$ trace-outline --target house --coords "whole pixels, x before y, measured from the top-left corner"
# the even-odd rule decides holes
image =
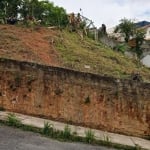
[[[139,28],[139,29],[143,29],[146,33],[145,36],[145,40],[150,40],[150,24],[145,26]]]
[[[147,55],[141,59],[141,62],[146,66],[150,68],[150,55]]]
[[[145,40],[150,40],[150,22],[146,21],[142,21],[135,23],[135,25],[137,29],[141,29],[145,30],[146,34],[145,35]],[[114,38],[118,41],[120,42],[124,42],[124,38],[122,34],[120,33],[114,33],[115,27],[108,29],[107,32],[109,36]],[[132,36],[131,39],[132,41]]]
[[[150,25],[150,22],[146,21],[142,21],[135,23],[135,24],[137,28],[139,28],[149,25]]]
[[[150,67],[150,22],[146,21],[142,21],[135,23],[137,30],[143,29],[145,32],[145,41],[143,43],[141,47],[143,51],[143,54],[141,58],[141,61],[145,66]],[[123,35],[120,33],[114,33],[115,28],[110,28],[112,29],[108,29],[107,32],[109,36],[114,38],[115,39],[119,42],[123,42],[125,41]],[[130,39],[128,43],[129,46],[133,48],[136,46],[136,42],[134,38],[132,37],[130,37]],[[127,56],[130,56],[135,57],[131,55],[133,55],[130,51],[126,52],[130,54],[127,54]]]

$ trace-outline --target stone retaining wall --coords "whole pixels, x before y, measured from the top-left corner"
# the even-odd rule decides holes
[[[90,127],[104,130],[113,132],[122,133],[130,135],[142,136],[146,136],[150,135],[150,84],[146,83],[142,83],[134,81],[117,79],[112,77],[108,77],[96,75],[88,73],[84,73],[66,69],[48,66],[44,66],[32,63],[26,62],[21,62],[12,60],[4,59],[0,59],[0,106],[8,110],[21,113],[35,115],[56,120],[63,121],[71,123]]]

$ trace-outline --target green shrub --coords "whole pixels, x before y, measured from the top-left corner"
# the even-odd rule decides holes
[[[44,123],[43,134],[50,136],[53,136],[54,131],[53,126],[54,125],[47,123],[49,122],[46,122]]]
[[[94,136],[94,132],[90,129],[86,131],[85,132],[85,139],[87,143],[92,143],[94,141],[95,137]]]
[[[71,136],[71,128],[67,125],[66,125],[63,132],[63,138],[65,139],[69,139]]]
[[[87,37],[93,40],[95,40],[95,35],[89,32],[88,32],[87,36],[89,36]]]
[[[123,53],[127,50],[129,49],[128,45],[123,43],[119,44],[117,44],[115,48],[116,50]]]
[[[16,115],[11,113],[9,114],[8,115],[6,120],[8,124],[8,125],[12,126],[16,126],[17,127],[21,126],[21,121],[15,116]]]

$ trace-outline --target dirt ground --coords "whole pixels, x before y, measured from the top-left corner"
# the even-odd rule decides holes
[[[11,25],[0,25],[0,56],[2,57],[20,60],[23,61],[30,61],[44,64],[48,65],[59,66],[60,63],[58,58],[59,56],[53,45],[54,41],[54,37],[59,33],[54,30],[55,29],[51,29],[39,27],[33,28],[35,29],[29,28],[18,27]]]

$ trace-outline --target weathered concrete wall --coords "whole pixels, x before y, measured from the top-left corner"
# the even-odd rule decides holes
[[[4,60],[0,60],[0,106],[12,111],[17,112],[28,114],[37,115],[57,120],[70,122],[91,127],[114,132],[118,132],[128,134],[142,136],[150,135],[150,84],[134,82],[129,80],[119,80],[114,78],[101,76],[85,73],[59,68],[43,66],[30,63],[20,62],[10,60],[6,60],[2,59]]]

